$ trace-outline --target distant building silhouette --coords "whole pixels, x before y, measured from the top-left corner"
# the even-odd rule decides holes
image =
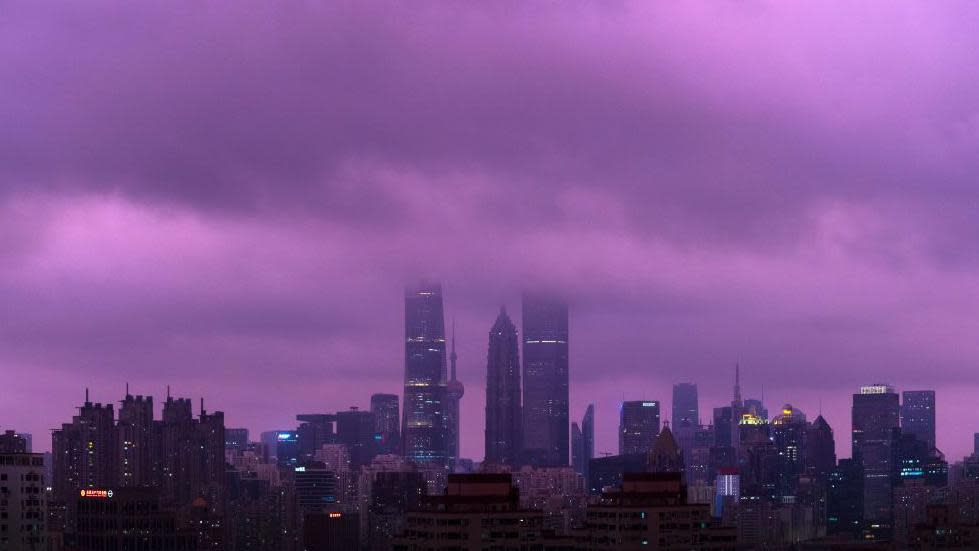
[[[672,400],[672,408],[671,425],[674,432],[682,423],[685,420],[695,427],[699,425],[699,405],[697,384],[692,383],[678,383],[673,385]]]
[[[932,448],[936,447],[936,396],[934,390],[923,390],[919,391],[902,391],[901,420],[902,432],[913,435]]]
[[[507,314],[504,307],[500,312],[489,333],[487,361],[485,449],[485,462],[492,464],[517,464],[521,453],[521,434],[522,428],[520,367],[518,349],[518,338],[515,326]]]
[[[664,427],[657,437],[653,446],[650,452],[649,467],[649,471],[657,473],[683,473],[684,467],[682,452],[673,435],[669,427]]]
[[[394,394],[372,394],[371,399],[371,411],[374,415],[375,431],[380,437],[378,448],[378,454],[400,454],[400,420],[399,397]]]
[[[362,411],[353,406],[349,410],[336,412],[337,424],[337,441],[345,445],[349,451],[352,468],[356,468],[370,463],[377,454],[377,445],[374,415],[369,411]]]
[[[824,478],[832,472],[836,465],[835,441],[832,428],[820,414],[809,426],[807,430],[806,455],[806,461],[807,471],[813,475]]]
[[[589,404],[586,409],[585,413],[580,424],[573,422],[572,429],[572,464],[574,471],[582,476],[587,484],[589,477],[589,473],[588,469],[590,461],[594,458],[594,433],[595,419],[594,421],[595,409],[594,404]]]
[[[523,378],[524,391],[523,404],[523,442],[526,462],[540,466],[567,466],[569,459],[569,329],[568,306],[562,302],[539,295],[525,294],[522,300]]]
[[[619,435],[619,454],[648,453],[652,448],[660,431],[660,402],[653,400],[639,400],[622,402],[620,412]]]

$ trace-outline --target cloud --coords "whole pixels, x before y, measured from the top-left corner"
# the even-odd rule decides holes
[[[706,406],[726,400],[728,367],[739,358],[756,380],[789,395],[801,376],[809,382],[799,395],[812,411],[816,391],[839,398],[870,378],[955,390],[975,385],[977,284],[975,247],[979,129],[976,20],[972,4],[896,5],[885,12],[847,4],[802,6],[757,2],[703,6],[636,3],[505,3],[488,6],[346,2],[124,3],[101,1],[79,5],[12,2],[0,23],[0,301],[0,369],[15,376],[15,399],[0,406],[0,418],[38,432],[66,418],[83,384],[111,387],[126,377],[153,389],[177,380],[255,430],[290,423],[294,412],[366,404],[370,390],[397,391],[401,375],[401,288],[419,276],[445,282],[448,315],[458,319],[470,432],[480,433],[485,336],[500,301],[515,307],[521,287],[551,285],[573,299],[573,401],[615,401],[625,383],[665,401],[671,383],[683,378],[702,382]],[[20,375],[40,373],[58,407],[27,416],[37,383]],[[465,453],[481,456],[480,438],[471,438]],[[949,452],[967,447],[946,432]],[[845,441],[846,414],[834,425]]]

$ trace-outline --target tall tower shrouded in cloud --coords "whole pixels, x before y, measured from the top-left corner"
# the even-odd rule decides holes
[[[460,449],[460,400],[464,395],[465,389],[463,383],[457,379],[457,356],[455,348],[455,328],[453,323],[452,346],[450,356],[450,378],[446,386],[447,399],[446,406],[446,423],[448,432],[447,445],[448,462],[453,465],[459,457]]]
[[[522,302],[523,345],[523,377],[524,391],[523,412],[524,418],[523,437],[525,460],[534,465],[559,466],[568,465],[569,447],[569,321],[567,305],[552,298],[529,294],[524,294]]]
[[[404,457],[418,463],[431,463],[446,464],[448,457],[448,434],[445,408],[446,396],[446,354],[442,291],[440,284],[423,284],[415,288],[407,289],[405,296],[405,369],[402,432],[402,448]]]
[[[520,369],[517,330],[503,307],[500,312],[489,333],[487,360],[486,427],[485,432],[486,463],[516,465],[521,449],[521,432],[522,426]]]

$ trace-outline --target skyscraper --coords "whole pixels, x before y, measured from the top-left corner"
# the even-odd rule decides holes
[[[375,425],[374,415],[368,411],[361,411],[352,406],[349,410],[336,412],[337,424],[337,438],[339,442],[347,446],[350,454],[351,465],[356,468],[370,463],[377,453]]]
[[[589,404],[580,424],[576,423],[572,423],[572,465],[575,472],[583,476],[587,483],[589,476],[588,464],[594,457],[594,404]]]
[[[157,452],[154,448],[154,413],[152,396],[134,396],[128,393],[128,387],[125,398],[121,403],[117,428],[118,433],[117,440],[119,460],[119,471],[117,479],[120,486],[135,487],[151,485],[156,477],[155,462]]]
[[[681,426],[684,420],[689,421],[690,425],[694,427],[698,426],[699,422],[699,413],[698,392],[697,385],[693,383],[678,383],[673,386],[672,403],[672,415],[671,422],[674,433],[679,426]]]
[[[564,303],[537,295],[525,294],[522,301],[523,347],[523,380],[524,388],[523,411],[523,446],[527,462],[538,465],[555,466],[567,465],[569,457],[569,402],[568,307]]]
[[[685,463],[689,463],[693,458],[692,450],[694,434],[699,426],[699,406],[697,385],[693,383],[678,383],[673,386],[672,403],[671,429],[682,451]]]
[[[372,394],[371,399],[371,411],[374,415],[375,431],[380,437],[377,450],[379,454],[395,454],[400,453],[400,424],[399,397],[394,394]]]
[[[486,463],[511,464],[517,463],[521,447],[521,431],[522,427],[520,367],[518,349],[518,338],[516,328],[503,307],[489,333],[487,362],[486,413],[485,444]]]
[[[649,453],[652,449],[660,430],[660,403],[654,400],[624,401],[620,411],[619,438],[619,455],[642,453]]]
[[[820,477],[826,477],[836,466],[835,442],[832,428],[820,414],[809,426],[807,430],[806,451],[807,456],[806,465],[807,470],[810,474]]]
[[[775,445],[778,454],[777,461],[777,489],[782,496],[796,495],[798,488],[798,478],[803,473],[806,459],[806,452],[808,428],[806,417],[801,411],[787,404],[783,408],[781,414],[776,416],[771,423],[771,438]]]
[[[402,430],[402,450],[404,457],[418,463],[433,463],[445,465],[448,459],[448,439],[445,409],[446,395],[446,358],[442,290],[440,284],[423,284],[417,288],[407,290],[405,296],[405,379]]]
[[[595,408],[594,404],[589,404],[582,419],[582,425],[581,423],[586,470],[585,474],[587,480],[587,466],[588,462],[595,457]]]
[[[446,394],[447,398],[446,405],[447,449],[449,463],[453,465],[459,457],[460,445],[460,401],[464,394],[465,390],[463,383],[457,379],[457,356],[455,346],[455,329],[453,324],[452,346],[450,357],[450,378],[446,386]]]
[[[892,447],[894,430],[899,428],[900,407],[898,394],[889,386],[880,384],[861,387],[860,394],[853,394],[852,427],[852,458],[862,466],[863,476],[863,489],[864,521],[878,523],[891,521],[892,463]]]
[[[926,444],[930,448],[934,448],[936,444],[935,434],[936,430],[935,418],[936,414],[936,403],[935,390],[924,390],[920,391],[906,391],[902,392],[901,423],[902,433],[911,434]]]
[[[63,424],[61,429],[52,432],[53,490],[55,500],[65,502],[75,496],[76,491],[86,488],[108,487],[116,484],[118,450],[113,408],[112,404],[91,403],[86,389],[86,400],[70,424]]]

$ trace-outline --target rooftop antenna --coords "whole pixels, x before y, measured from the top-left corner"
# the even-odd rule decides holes
[[[126,382],[126,396],[128,397],[130,394],[129,388],[129,384],[130,383]]]
[[[171,398],[171,394],[170,387],[169,383],[166,388],[167,388],[167,400],[169,401]]]
[[[90,388],[86,387],[85,392],[85,402],[88,403],[90,402],[89,395],[89,389]]]
[[[456,342],[455,335],[455,318],[453,317],[452,327],[451,350],[450,356],[451,372],[451,380],[456,380],[457,371],[456,369],[457,357],[455,343]]]
[[[735,382],[734,389],[734,403],[741,403],[742,399],[740,383],[740,370],[739,363],[736,362]]]
[[[205,413],[204,404],[204,400],[203,395],[200,399],[200,413],[203,414]]]

